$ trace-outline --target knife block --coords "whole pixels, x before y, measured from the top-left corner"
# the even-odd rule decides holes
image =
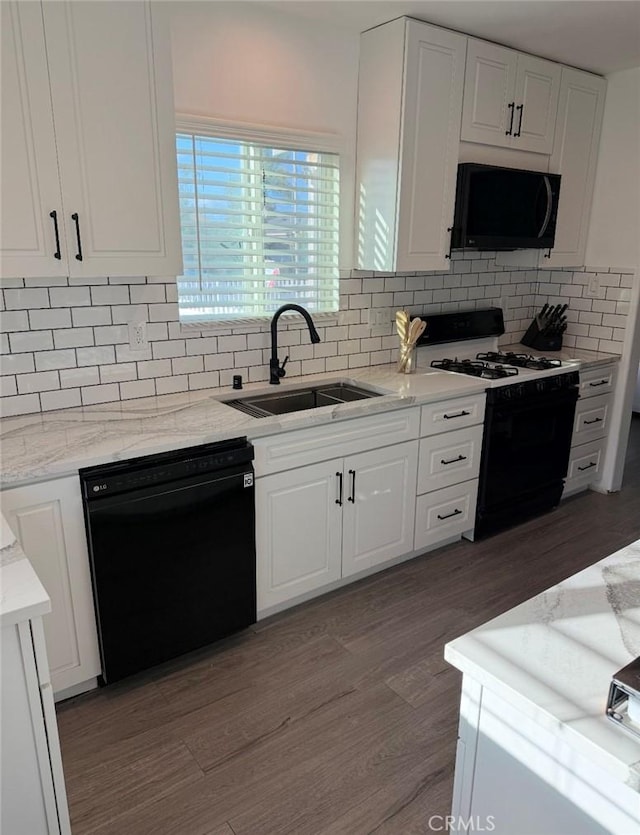
[[[562,346],[562,334],[546,335],[540,330],[535,316],[521,340],[521,344],[544,352],[561,350]]]

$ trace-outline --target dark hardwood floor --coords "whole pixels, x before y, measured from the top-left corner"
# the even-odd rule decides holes
[[[478,543],[458,542],[257,624],[255,628],[211,648],[116,685],[59,704],[58,717],[74,835],[93,832],[123,835],[338,835],[427,833],[429,816],[449,814],[461,675],[443,661],[443,644],[640,537],[640,417],[634,417],[623,491],[607,496],[589,492],[568,500],[550,514]]]

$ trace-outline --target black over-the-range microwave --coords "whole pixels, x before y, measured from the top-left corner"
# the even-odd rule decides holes
[[[463,163],[458,166],[456,201],[451,243],[452,249],[463,249],[506,250],[536,248],[550,248],[554,245],[561,175],[471,163]]]

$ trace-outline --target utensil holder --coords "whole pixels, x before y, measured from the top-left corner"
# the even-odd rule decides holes
[[[407,345],[405,344],[401,344],[399,350],[398,365],[397,369],[399,373],[409,374],[415,372],[417,365],[417,349],[416,344]]]
[[[540,329],[536,318],[534,318],[524,335],[520,340],[522,344],[535,349],[547,352],[550,351],[559,351],[562,347],[562,334],[545,335]]]

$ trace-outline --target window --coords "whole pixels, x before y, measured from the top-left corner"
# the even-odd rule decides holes
[[[181,322],[225,322],[270,317],[280,305],[294,301],[316,314],[338,311],[339,299],[339,159],[336,153],[281,147],[213,135],[179,132],[176,138],[184,275],[178,278],[179,309]]]

